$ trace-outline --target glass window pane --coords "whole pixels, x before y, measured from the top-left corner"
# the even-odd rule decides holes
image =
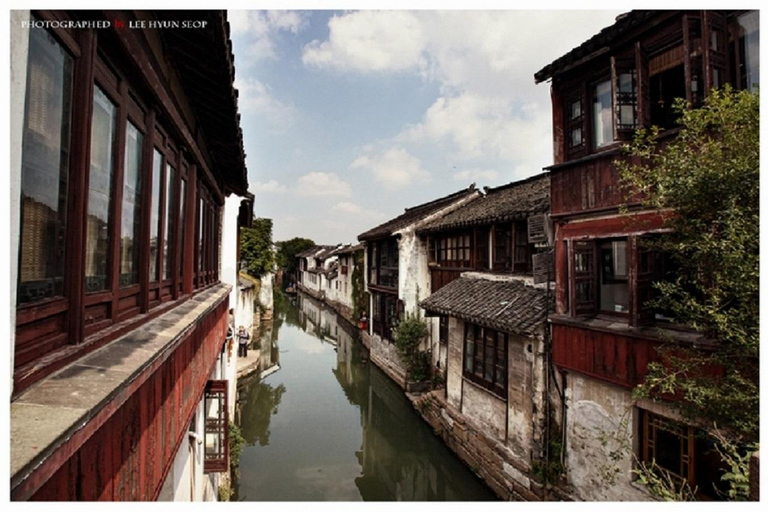
[[[571,103],[570,110],[570,119],[573,120],[577,119],[582,116],[581,115],[581,100]]]
[[[121,243],[120,286],[129,286],[139,283],[139,241],[141,214],[141,167],[143,135],[131,122],[127,122],[126,133],[125,164],[121,224]]]
[[[593,138],[596,147],[600,147],[613,142],[612,110],[611,112],[612,99],[611,82],[607,80],[596,85],[593,98]]]
[[[164,216],[165,236],[163,242],[163,279],[169,279],[173,276],[171,275],[173,253],[172,244],[176,234],[174,213],[177,208],[177,197],[175,193],[176,170],[171,165],[166,164],[166,206]]]
[[[180,235],[181,240],[180,243],[180,254],[179,277],[183,276],[185,249],[184,251],[185,245],[186,231],[185,229],[186,225],[185,220],[187,213],[187,184],[186,180],[182,179],[181,184],[181,195],[180,200],[181,206],[179,219]]]
[[[153,155],[152,195],[151,202],[150,233],[150,266],[149,273],[151,282],[156,282],[159,278],[158,272],[159,242],[160,216],[160,205],[162,181],[162,154],[155,148]]]
[[[742,60],[744,83],[745,88],[754,89],[759,83],[759,66],[760,62],[759,55],[759,11],[753,11],[739,17],[738,22],[741,27],[743,33]]]
[[[22,158],[21,189],[21,212],[19,260],[19,281],[17,302],[21,304],[55,296],[63,296],[63,287],[70,131],[73,60],[45,29],[30,29]]]
[[[86,269],[85,275],[87,292],[103,291],[109,288],[109,272],[108,268],[110,240],[110,217],[113,194],[114,146],[116,129],[116,107],[101,89],[96,86],[94,92],[91,132],[91,147],[86,235],[86,251],[85,255]]]
[[[600,244],[600,260],[601,264],[600,275],[600,307],[602,311],[619,312],[627,312],[629,303],[626,241],[608,241]]]

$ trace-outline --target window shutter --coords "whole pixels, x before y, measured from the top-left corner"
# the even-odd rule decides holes
[[[595,241],[573,241],[572,260],[573,277],[572,282],[572,300],[571,302],[574,306],[573,314],[578,315],[586,315],[595,314],[597,307],[597,270]]]
[[[205,450],[204,469],[205,473],[229,471],[229,445],[228,432],[229,428],[228,407],[228,380],[211,380],[206,384],[204,405],[205,421]]]
[[[538,215],[535,215],[528,218],[528,243],[540,243],[551,244],[550,235],[551,231],[550,224],[550,218],[548,214],[542,214]]]
[[[545,283],[553,280],[554,276],[553,263],[553,251],[549,251],[535,254],[533,256],[533,274],[534,284]]]

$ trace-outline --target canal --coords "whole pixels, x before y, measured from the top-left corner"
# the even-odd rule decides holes
[[[234,481],[234,499],[242,501],[275,501],[496,500],[495,496],[433,433],[428,425],[419,418],[400,388],[367,359],[367,350],[359,341],[357,331],[331,309],[310,297],[301,294],[297,297],[277,296],[273,324],[260,337],[262,372],[242,380],[239,386],[236,418],[246,442],[241,454],[239,474]]]

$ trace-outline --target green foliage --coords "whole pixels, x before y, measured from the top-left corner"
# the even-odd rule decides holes
[[[276,259],[278,267],[284,270],[287,275],[294,277],[296,269],[296,255],[315,246],[315,242],[310,239],[304,238],[296,237],[289,240],[276,243],[277,249]]]
[[[725,491],[718,491],[724,498],[730,501],[747,501],[750,499],[749,494],[749,462],[751,457],[760,448],[757,443],[752,444],[745,450],[740,450],[738,446],[729,441],[719,430],[715,432],[715,436],[718,442],[715,447],[721,458],[727,465],[728,469],[721,478],[726,487]]]
[[[231,488],[230,484],[226,483],[220,483],[218,489],[218,502],[226,502],[230,500],[233,494],[232,488]]]
[[[239,467],[240,457],[242,449],[245,444],[245,440],[242,435],[240,428],[235,423],[231,422],[229,424],[229,452],[230,472],[234,475],[239,475]],[[222,500],[220,497],[220,501],[228,501],[229,497],[228,495],[226,500]]]
[[[265,218],[257,218],[253,220],[253,228],[241,228],[240,253],[240,259],[244,266],[244,271],[250,275],[259,278],[273,270],[275,262],[275,255],[272,245],[272,220]]]
[[[557,483],[560,477],[566,471],[562,462],[563,454],[562,431],[553,418],[550,421],[550,428],[547,442],[548,448],[546,455],[542,460],[532,460],[532,471],[534,476],[541,482],[546,482],[552,484]]]
[[[658,145],[658,129],[639,130],[633,143],[625,148],[631,159],[617,163],[629,197],[640,198],[646,207],[674,212],[667,216],[666,227],[672,230],[648,245],[670,254],[679,269],[674,280],[656,285],[659,295],[653,305],[671,312],[677,322],[699,331],[717,343],[719,349],[709,355],[693,350],[666,350],[663,363],[650,364],[646,382],[637,390],[636,397],[657,397],[666,392],[683,397],[683,414],[690,419],[702,419],[724,427],[732,440],[756,440],[759,434],[759,392],[757,378],[759,350],[759,95],[748,91],[736,92],[727,87],[710,94],[702,108],[688,110],[681,100],[676,106],[680,116],[681,131],[666,145]],[[718,367],[725,369],[722,373],[710,370]]]
[[[674,479],[668,471],[660,467],[654,462],[649,463],[639,462],[636,469],[632,471],[638,476],[637,482],[643,485],[656,497],[664,501],[696,501],[696,496],[697,488],[691,488],[687,481],[680,482]]]
[[[429,332],[426,322],[417,315],[412,315],[406,314],[405,318],[399,322],[393,333],[396,347],[399,356],[406,368],[409,380],[416,382],[423,382],[429,378],[430,362],[430,353],[419,349],[421,342],[428,336]]]
[[[364,279],[364,253],[362,250],[354,253],[354,267],[351,278],[352,282],[353,319],[358,320],[362,313],[366,312],[366,317],[370,318],[368,309],[369,305],[369,294],[366,289]]]

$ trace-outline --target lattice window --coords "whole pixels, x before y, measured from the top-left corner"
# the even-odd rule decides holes
[[[204,405],[205,417],[205,450],[204,473],[217,472],[223,472],[229,470],[229,451],[228,428],[229,423],[228,412],[228,380],[212,380],[207,383],[205,394],[205,401]]]

